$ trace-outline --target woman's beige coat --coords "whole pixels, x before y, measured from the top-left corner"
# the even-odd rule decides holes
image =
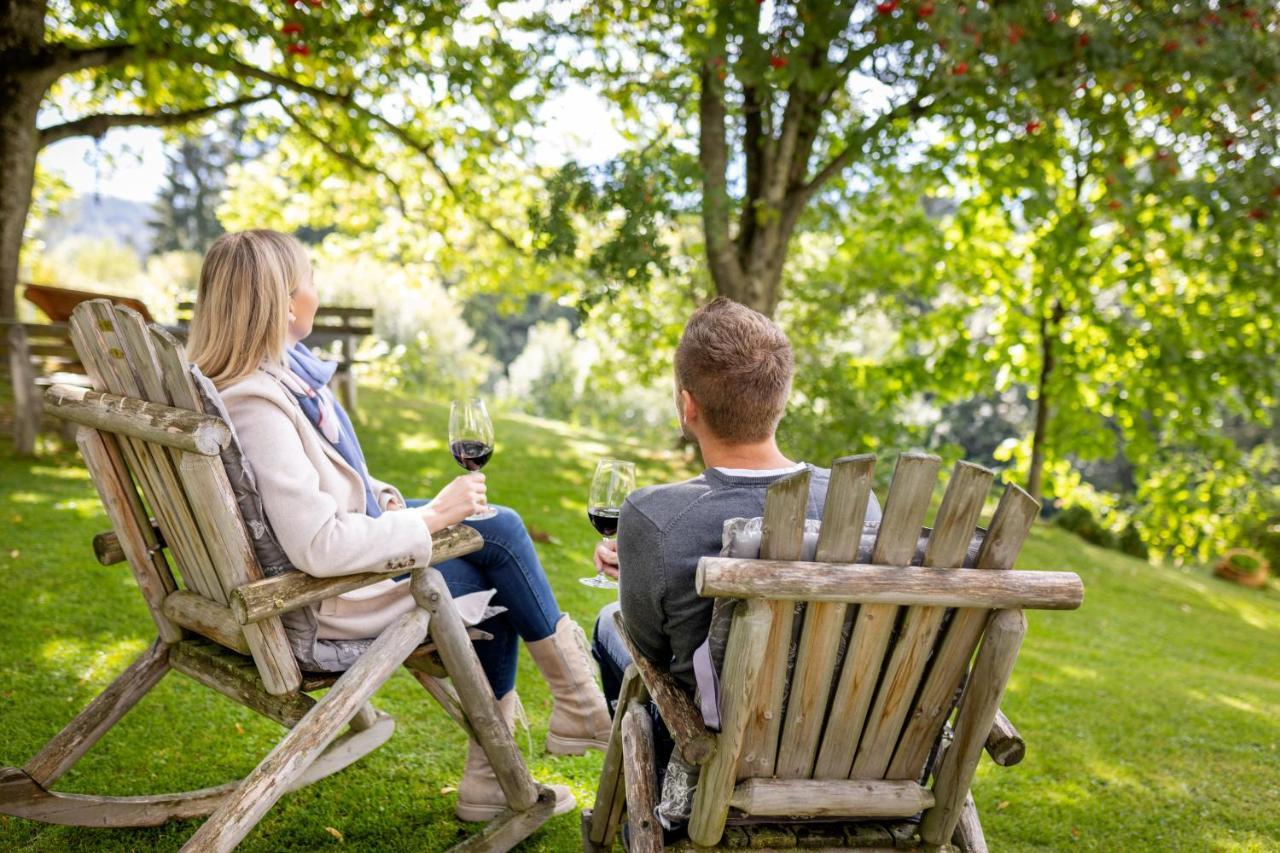
[[[286,368],[265,362],[256,373],[220,391],[243,450],[255,476],[267,518],[286,554],[297,569],[320,577],[366,572],[387,572],[400,575],[430,563],[431,536],[420,514],[409,511],[386,511],[378,519],[366,515],[363,479],[317,431],[279,377]],[[414,607],[406,582],[389,579],[321,602],[318,615],[320,639],[356,639],[374,637],[397,617]],[[403,508],[404,499],[396,488],[369,476],[375,498],[385,511],[390,501]]]

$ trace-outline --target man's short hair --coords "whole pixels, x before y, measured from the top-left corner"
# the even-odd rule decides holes
[[[675,355],[676,383],[696,400],[710,430],[721,440],[732,444],[753,443],[772,437],[783,414],[789,394],[794,366],[793,352],[785,335],[768,317],[725,297],[719,297],[695,311],[687,322]]]

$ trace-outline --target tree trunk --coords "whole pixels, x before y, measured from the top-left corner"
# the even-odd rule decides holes
[[[1055,300],[1050,316],[1042,315],[1040,320],[1041,366],[1038,381],[1035,424],[1033,436],[1031,461],[1026,490],[1034,500],[1040,501],[1041,495],[1047,431],[1051,415],[1050,408],[1049,384],[1055,365],[1053,343],[1065,311],[1060,300]]]
[[[46,69],[40,67],[39,55],[43,45],[45,2],[17,2],[0,5],[0,104],[6,105],[0,111],[0,320],[15,317],[19,256],[34,183],[35,164],[39,149],[39,135],[36,122],[40,103],[52,77]]]
[[[24,81],[11,74],[0,72],[0,101],[9,105],[0,115],[0,199],[0,318],[10,319],[15,317],[20,250],[33,190],[36,160],[39,148],[36,121],[39,103],[43,95],[43,86],[24,86]]]

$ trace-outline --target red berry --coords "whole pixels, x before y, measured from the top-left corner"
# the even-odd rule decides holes
[[[1016,46],[1025,34],[1025,30],[1016,24],[1010,26],[1008,32],[1008,40],[1010,44]]]
[[[775,69],[782,69],[788,64],[788,60],[784,57],[774,56],[770,60],[770,66]]]
[[[1162,51],[1167,54],[1170,54],[1177,51],[1179,47],[1179,43],[1175,40],[1165,42],[1162,46]]]
[[[935,5],[931,2],[926,2],[921,4],[917,11],[917,15],[922,19],[928,19],[935,13]]]
[[[953,75],[958,76],[963,76],[967,73],[969,65],[965,62],[959,62],[954,67],[952,71]]]
[[[1236,140],[1232,137],[1225,137],[1222,142],[1224,149],[1230,149],[1234,145]]]
[[[1280,186],[1278,186],[1273,189],[1271,194],[1273,197],[1280,198]]]
[[[1247,216],[1251,219],[1260,221],[1267,219],[1267,213],[1263,210],[1259,208],[1254,208],[1248,212]]]
[[[309,48],[307,45],[300,43],[295,43],[288,45],[287,50],[291,55],[305,56],[309,55]]]
[[[1108,202],[1108,208],[1115,210],[1119,210],[1122,206],[1121,202],[1113,199]]]
[[[319,8],[322,4],[323,0],[309,0],[310,4],[313,8]]]
[[[1047,13],[1046,18],[1047,22],[1052,23],[1056,23],[1060,18],[1056,11],[1051,10]]]
[[[879,2],[875,7],[877,12],[882,15],[890,15],[898,8],[898,0],[891,0],[891,2]]]
[[[1077,42],[1080,47],[1086,47],[1090,42],[1090,36],[1086,33],[1082,33],[1078,38]]]
[[[1026,123],[1024,127],[1028,134],[1035,134],[1040,128],[1042,126],[1040,121],[1036,120],[1033,120]]]
[[[1179,105],[1172,108],[1170,112],[1171,117],[1175,119],[1181,117],[1184,111],[1184,106]]]
[[[285,23],[281,28],[281,32],[286,35],[295,34],[300,34],[303,30],[301,24],[294,22]]]

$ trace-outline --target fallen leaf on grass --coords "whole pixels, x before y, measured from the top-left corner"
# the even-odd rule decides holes
[[[445,786],[440,789],[440,795],[444,796],[456,792],[457,788],[453,786]]]
[[[531,539],[536,542],[540,542],[550,544],[559,544],[559,540],[546,531],[531,525],[526,524],[527,530]]]
[[[244,728],[238,722],[235,726],[237,733],[241,735],[245,734]]]
[[[343,841],[344,839],[343,833],[334,827],[326,826],[325,831],[339,841]]]
[[[1010,801],[1001,801],[996,807],[996,811],[1001,811],[1005,809],[1010,805]]]

